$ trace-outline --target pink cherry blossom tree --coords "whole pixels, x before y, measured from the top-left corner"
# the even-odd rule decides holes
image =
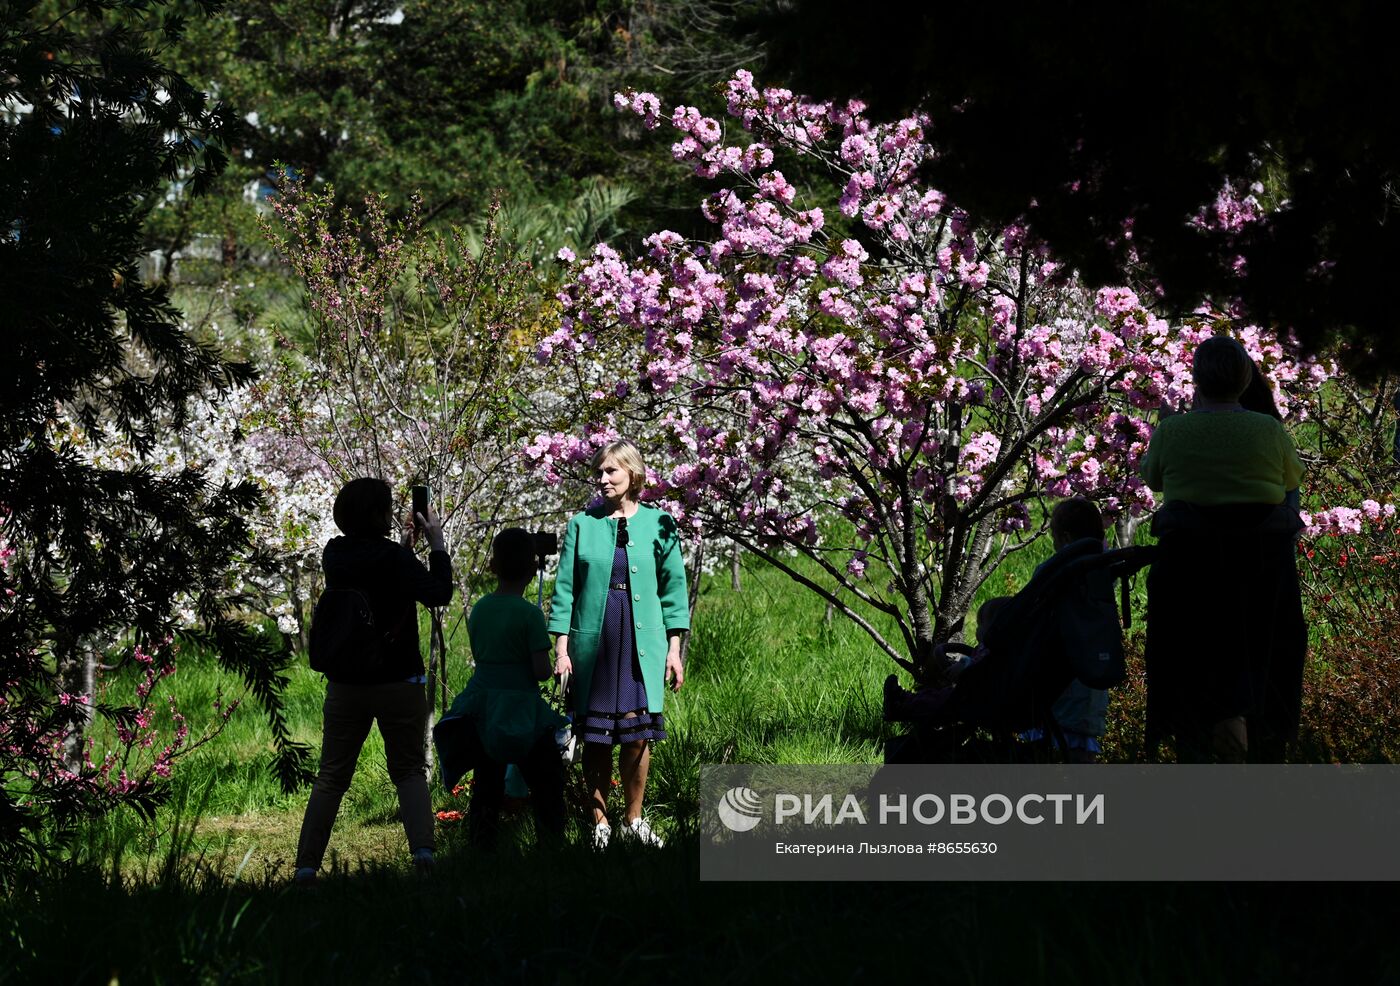
[[[560,327],[540,347],[550,365],[581,380],[599,367],[612,367],[612,383],[590,379],[586,415],[594,424],[644,435],[674,466],[658,475],[658,489],[696,529],[723,534],[809,587],[858,624],[895,660],[921,675],[929,668],[934,646],[958,633],[972,596],[1004,560],[1043,533],[1044,497],[1092,495],[1112,517],[1152,506],[1133,470],[1151,432],[1143,414],[1184,395],[1190,374],[1172,351],[1173,333],[1128,290],[1087,291],[1020,227],[987,230],[918,181],[919,164],[933,151],[919,116],[879,126],[864,118],[860,104],[814,103],[775,88],[760,92],[743,71],[727,85],[733,134],[692,106],[674,109],[674,155],[706,179],[727,179],[702,205],[717,234],[707,242],[689,242],[666,230],[647,238],[648,254],[627,262],[604,244],[571,266]],[[774,164],[779,151],[836,177],[835,208],[800,190]],[[537,437],[529,452],[548,474],[591,450],[576,432]],[[618,105],[659,126],[660,102],[649,93],[619,95]],[[900,636],[888,638],[872,615],[892,619]],[[794,565],[792,551],[813,564]]]
[[[1209,307],[1171,327],[1127,287],[1089,291],[1021,226],[989,230],[919,180],[919,166],[935,153],[922,116],[879,125],[865,118],[860,103],[816,103],[780,89],[758,89],[745,71],[727,83],[729,124],[684,105],[670,113],[674,157],[717,186],[701,205],[716,234],[699,242],[662,230],[646,239],[647,254],[627,261],[604,243],[583,259],[560,253],[569,271],[560,326],[540,346],[541,359],[574,387],[582,428],[538,435],[526,449],[546,476],[557,479],[590,454],[600,437],[621,431],[646,441],[669,467],[659,470],[654,489],[698,532],[724,535],[782,570],[864,628],[887,654],[919,676],[927,672],[935,645],[958,634],[972,598],[1001,563],[1042,535],[1048,500],[1078,494],[1094,498],[1110,519],[1130,521],[1154,507],[1135,471],[1160,408],[1184,408],[1191,401],[1190,357],[1200,339],[1222,331],[1238,337],[1273,383],[1276,401],[1291,426],[1308,420],[1316,394],[1338,375],[1331,361],[1301,359],[1292,345]],[[1262,210],[1252,192],[1228,188],[1188,224],[1231,230],[1256,221]],[[616,105],[656,129],[666,118],[656,95],[619,93]],[[1330,535],[1336,518],[1347,506],[1305,515],[1311,535]],[[795,184],[780,168],[780,156],[808,178]],[[1307,422],[1303,445],[1326,430]],[[1371,498],[1380,521],[1394,509]],[[898,629],[888,637],[876,613]]]

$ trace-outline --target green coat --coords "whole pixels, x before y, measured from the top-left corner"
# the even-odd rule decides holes
[[[636,645],[650,712],[660,713],[663,706],[665,661],[668,648],[667,631],[689,630],[689,600],[677,524],[667,513],[644,503],[628,521],[630,582],[632,587]],[[560,553],[559,568],[551,603],[548,629],[551,634],[568,634],[569,653],[574,669],[574,710],[586,713],[607,600],[617,534],[617,520],[608,516],[606,506],[574,515],[568,523]]]

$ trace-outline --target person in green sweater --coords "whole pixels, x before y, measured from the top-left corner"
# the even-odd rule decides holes
[[[1239,762],[1250,752],[1251,734],[1256,732],[1260,748],[1281,756],[1282,744],[1296,733],[1303,657],[1294,628],[1303,625],[1292,537],[1300,522],[1283,501],[1299,484],[1304,470],[1291,440],[1278,419],[1246,409],[1239,402],[1253,374],[1253,363],[1238,341],[1219,335],[1203,341],[1192,358],[1196,397],[1191,412],[1162,419],[1138,468],[1145,483],[1164,498],[1153,525],[1161,550],[1148,578],[1148,743],[1175,736],[1178,759]]]
[[[497,588],[473,604],[467,626],[475,667],[473,676],[454,702],[445,720],[465,720],[460,732],[469,750],[465,761],[473,765],[474,779],[468,815],[469,836],[474,845],[491,849],[496,843],[507,763],[517,763],[529,787],[538,840],[543,844],[561,842],[565,825],[562,765],[554,733],[569,721],[552,709],[540,694],[539,682],[550,678],[550,642],[542,612],[523,595],[535,572],[534,540],[526,530],[511,528],[501,531],[493,541],[490,570],[497,578]]]
[[[1229,337],[1214,337],[1202,343],[1193,362],[1197,384],[1197,399],[1190,412],[1165,418],[1156,428],[1139,472],[1150,488],[1163,494],[1164,502],[1179,501],[1211,506],[1230,504],[1282,504],[1287,491],[1297,487],[1304,471],[1291,439],[1279,420],[1267,414],[1246,410],[1239,402],[1254,366],[1241,346]],[[1244,362],[1218,367],[1222,353]]]
[[[616,747],[626,812],[618,835],[645,845],[660,846],[662,842],[642,813],[652,742],[666,738],[663,716],[664,685],[678,692],[685,678],[680,656],[681,635],[689,629],[689,601],[678,527],[671,515],[638,500],[645,478],[644,460],[633,443],[619,440],[596,452],[592,464],[600,498],[589,508],[569,519],[562,545],[547,629],[556,636],[556,674],[572,674],[573,728],[584,744],[583,767],[591,799],[594,846],[606,847],[613,832],[606,811]]]

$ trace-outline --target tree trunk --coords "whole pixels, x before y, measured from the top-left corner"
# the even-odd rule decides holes
[[[741,550],[738,544],[731,542],[730,566],[731,590],[735,592],[742,591],[741,568]]]
[[[693,573],[688,573],[688,608],[691,626],[693,627],[695,613],[698,605],[699,591],[703,560],[704,542],[700,541],[694,553]],[[680,652],[681,664],[683,668],[687,664],[691,633],[687,632],[681,635]]]
[[[1114,524],[1116,547],[1127,547],[1133,544],[1136,529],[1141,522],[1141,518],[1122,513]]]
[[[438,655],[440,700],[439,709],[444,713],[450,705],[450,689],[449,670],[447,666],[447,656],[443,626],[444,612],[440,610],[433,624],[433,637]]]
[[[962,639],[966,616],[983,573],[983,569],[991,555],[990,547],[994,532],[989,518],[983,518],[973,532],[964,552],[949,552],[948,557],[958,559],[944,571],[944,583],[940,589],[934,625],[934,639],[937,644]]]
[[[86,640],[75,641],[60,669],[61,688],[65,693],[86,696],[86,702],[80,707],[81,720],[65,739],[63,745],[63,755],[66,766],[75,773],[80,771],[84,761],[84,748],[87,730],[92,722],[96,700],[96,675],[98,660],[97,649]]]
[[[443,697],[443,708],[446,707],[446,694],[447,680],[440,628],[440,616],[437,610],[430,609],[430,633],[426,696],[427,710],[424,739],[428,772],[431,777],[434,760],[434,749],[432,741],[432,730],[436,720],[438,692],[440,680]]]
[[[299,653],[305,653],[309,650],[308,628],[305,617],[305,611],[307,599],[302,590],[303,573],[299,565],[293,565],[287,582],[288,598],[292,608],[297,627],[295,635],[295,641]]]

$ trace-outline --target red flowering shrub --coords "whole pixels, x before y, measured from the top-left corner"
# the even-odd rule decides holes
[[[1400,762],[1400,629],[1400,612],[1393,604],[1374,613],[1360,635],[1340,634],[1326,638],[1311,656],[1305,676],[1300,736],[1294,758],[1306,762]]]
[[[1127,652],[1128,675],[1125,681],[1111,690],[1100,759],[1104,762],[1135,762],[1142,759],[1146,714],[1146,674],[1143,653],[1144,636],[1139,634],[1128,637],[1124,641]]]
[[[1304,676],[1302,709],[1298,741],[1288,756],[1291,762],[1318,763],[1400,763],[1400,610],[1392,606],[1375,612],[1362,628],[1364,635],[1342,633],[1327,637],[1310,652]],[[1146,703],[1146,680],[1141,637],[1128,639],[1128,680],[1112,690],[1103,745],[1104,762],[1133,762],[1142,759]],[[1164,747],[1158,758],[1171,760],[1171,748]]]

